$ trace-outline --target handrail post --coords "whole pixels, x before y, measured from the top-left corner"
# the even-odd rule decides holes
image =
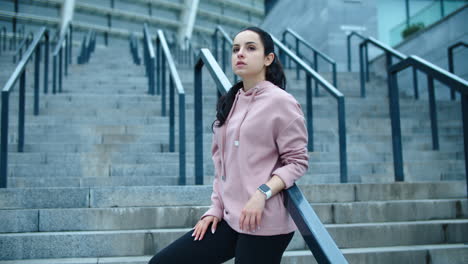
[[[156,84],[156,94],[159,95],[161,94],[161,88],[162,82],[161,84],[162,69],[161,71],[162,59],[161,49],[160,45],[157,45],[156,50],[156,62],[157,72],[156,79],[157,77]]]
[[[64,46],[65,52],[64,56],[65,54],[64,68],[65,68],[64,72],[64,76],[68,76],[68,63],[70,58],[69,57],[69,50],[68,45],[69,47],[69,42],[68,31],[65,36],[65,48]],[[63,46],[62,47],[63,49]]]
[[[194,142],[195,146],[195,183],[197,185],[203,185],[204,170],[203,165],[203,115],[202,80],[202,62],[198,62],[195,67],[194,78],[194,114],[195,128],[194,126],[195,134]]]
[[[170,76],[169,79],[169,152],[174,152],[175,150],[175,107],[174,88],[174,84],[172,76]]]
[[[392,72],[388,72],[389,103],[392,133],[392,139],[393,157],[394,169],[395,181],[404,181],[403,163],[403,159],[401,139],[400,111],[399,110],[399,91],[396,76],[397,73]],[[385,53],[387,57],[391,56],[389,53]],[[391,57],[386,59],[391,60]]]
[[[180,163],[179,172],[179,185],[186,185],[186,140],[185,117],[185,94],[179,94],[179,165]]]
[[[337,76],[336,63],[334,63],[332,64],[333,80],[333,84],[335,87],[339,87],[337,85]]]
[[[162,106],[161,112],[162,116],[166,116],[166,61],[165,56],[162,56],[160,57],[161,61],[161,85],[162,83],[161,90],[161,108]]]
[[[362,42],[359,46],[359,57],[360,75],[360,82],[361,94],[361,98],[365,98],[366,96],[365,88],[364,63],[364,44],[362,44],[366,42]]]
[[[226,72],[226,63],[227,65],[226,60],[226,40],[223,36],[222,42],[222,46],[221,50],[222,54],[221,53],[222,59],[222,68],[223,72]]]
[[[339,97],[338,99],[337,97],[338,103],[338,119],[339,141],[339,146],[340,160],[340,182],[343,183],[347,183],[348,181],[347,168],[347,148],[346,129],[345,116],[346,118],[345,111],[345,101],[344,97]]]
[[[414,96],[417,101],[419,98],[418,84],[417,69],[414,67],[412,67],[413,75],[413,80]]]
[[[0,161],[0,188],[7,188],[8,177],[7,173],[8,169],[8,134],[9,128],[8,130],[9,118],[9,97],[10,93],[7,91],[2,91],[1,101],[2,101],[1,109],[2,113],[1,114],[1,142],[0,146],[1,150]]]
[[[312,78],[310,74],[306,73],[306,107],[307,121],[308,141],[308,151],[313,153],[314,149],[313,126],[313,106],[312,85]]]
[[[25,97],[26,75],[26,70],[24,70],[21,74],[20,78],[19,91],[19,104],[18,125],[18,152],[23,152],[24,150],[24,134],[25,112]]]
[[[57,84],[57,57],[55,53],[53,56],[53,78],[52,85],[53,83],[52,92],[54,94],[56,94],[57,90],[56,88]]]
[[[72,56],[73,42],[72,44],[73,40],[73,28],[71,24],[69,24],[69,47],[68,45],[69,49],[69,59],[68,63],[71,64],[72,64]]]
[[[468,196],[468,146],[468,95],[466,94],[461,94],[461,106],[462,110],[463,130],[464,146],[465,166],[466,188],[467,186],[467,198]]]
[[[435,98],[434,81],[433,77],[429,75],[427,75],[428,90],[429,98],[430,117],[431,121],[432,140],[433,146],[433,150],[439,150],[438,130],[437,119],[437,110]]]
[[[58,75],[59,83],[58,92],[61,93],[62,93],[63,75],[63,51],[62,47],[60,47],[59,54],[59,62]]]
[[[299,39],[295,38],[295,51],[299,58],[300,57],[301,59],[301,56],[299,52]],[[298,65],[296,63],[296,79],[299,80],[300,80],[300,70]],[[315,56],[315,51],[314,54]]]
[[[454,73],[453,53],[454,46],[450,46],[448,50],[448,62],[449,72]],[[451,100],[455,100],[456,99],[455,90],[451,87],[450,86],[451,96]]]
[[[366,82],[369,82],[370,78],[369,63],[368,45],[368,42],[366,42],[364,47],[365,51],[365,66],[366,78]]]
[[[34,65],[35,63],[34,78],[34,115],[39,115],[39,90],[40,78],[39,80],[40,72],[40,68],[41,48],[41,44],[39,44],[35,52],[35,58]]]
[[[348,72],[351,72],[351,54],[350,39],[352,35],[352,33],[351,33],[347,35],[347,52]]]
[[[213,35],[213,40],[214,52],[214,56],[217,61],[218,61],[218,42],[217,35],[218,29],[216,29]]]
[[[49,39],[49,35],[48,30],[45,35],[44,56],[44,93],[46,94],[48,93],[48,89],[49,65],[49,44],[50,46]]]
[[[314,68],[313,68],[317,73],[318,71],[318,58],[317,53],[314,49],[313,55],[314,61]],[[319,90],[318,83],[319,82],[315,81],[315,96],[318,97],[319,97]]]

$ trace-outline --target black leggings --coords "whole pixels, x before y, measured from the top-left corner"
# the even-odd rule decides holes
[[[192,237],[193,229],[159,252],[150,260],[149,264],[186,264],[190,263],[195,264],[199,263],[208,264],[217,264],[225,262],[234,257],[236,264],[263,264],[280,264],[283,253],[294,235],[294,232],[288,234],[271,236],[257,236],[242,234],[235,231],[223,220],[218,224],[215,234],[211,234],[211,225],[207,230],[204,237],[201,241],[194,241],[194,237]]]

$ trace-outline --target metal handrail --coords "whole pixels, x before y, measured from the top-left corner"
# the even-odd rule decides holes
[[[156,43],[157,56],[156,54],[157,65],[162,66],[157,68],[157,76],[166,76],[166,69],[163,65],[167,64],[169,71],[169,151],[174,153],[175,149],[175,98],[174,91],[177,91],[179,103],[179,178],[178,185],[186,185],[186,146],[185,111],[185,92],[179,75],[175,65],[173,57],[171,53],[164,34],[162,30],[157,30]],[[162,80],[162,91],[165,91],[166,82]]]
[[[302,44],[313,52],[313,69],[318,72],[318,57],[320,57],[331,65],[332,69],[332,76],[333,84],[336,88],[337,86],[336,65],[336,61],[331,58],[327,55],[320,51],[315,48],[301,36],[290,28],[287,28],[282,34],[282,42],[287,45],[287,41],[286,38],[288,34],[294,38],[295,42],[295,51],[298,56],[302,59],[305,57],[300,53],[300,42]],[[296,67],[296,74],[298,80],[300,76],[300,69]],[[316,82],[316,96],[318,91],[318,85]]]
[[[84,64],[89,62],[91,55],[95,48],[96,42],[96,33],[93,31],[89,30],[87,34],[83,37],[80,54],[78,58],[77,59],[77,63],[80,64]]]
[[[365,40],[366,38],[366,37],[357,32],[352,31],[351,33],[347,35],[347,53],[348,71],[351,72],[351,38],[354,36],[358,37],[362,40]],[[368,54],[367,45],[366,47],[366,53],[365,51],[366,57],[366,62],[368,65]]]
[[[231,38],[222,27],[218,25],[215,30],[212,36],[212,43],[214,50],[214,56],[217,62],[219,58],[218,41],[218,34],[221,34],[222,43],[221,46],[221,51],[222,55],[221,66],[223,72],[226,72],[226,66],[228,63],[228,59],[226,55],[226,44],[229,44],[229,47],[232,47],[233,42]],[[236,74],[234,74],[234,82],[236,83],[238,79]]]
[[[134,33],[132,33],[129,37],[130,50],[134,64],[139,65],[141,64],[141,60],[139,56],[138,42],[139,42],[137,37],[136,37]]]
[[[13,63],[16,63],[17,60],[16,59],[18,55],[20,61],[22,58],[23,48],[26,50],[31,42],[34,36],[32,32],[30,32],[27,38],[23,38],[23,40],[22,40],[14,53],[13,58]]]
[[[332,96],[337,100],[338,110],[338,122],[340,162],[340,182],[344,183],[348,182],[347,171],[346,129],[345,118],[345,98],[343,94],[320,75],[282,43],[273,36],[272,37],[275,44],[279,49],[279,56],[281,61],[285,61],[285,57],[286,55],[296,63],[299,68],[305,71],[306,77],[306,104],[308,139],[308,151],[314,151],[313,128],[313,117],[312,110],[313,112],[312,101],[312,79],[328,92]]]
[[[386,56],[386,69],[392,65],[392,61],[393,57],[395,57],[400,60],[403,60],[407,58],[407,56],[394,49],[383,43],[371,37],[366,37],[359,45],[359,51],[360,73],[360,81],[361,97],[364,98],[366,97],[366,91],[365,82],[369,81],[369,77],[368,62],[366,64],[367,71],[365,69],[364,59],[368,60],[364,57],[364,50],[368,51],[368,45],[371,44],[384,52]],[[417,69],[413,67],[413,85],[415,98],[418,99],[419,97],[418,86],[417,73]],[[365,76],[365,71],[367,72],[367,78]]]
[[[26,78],[27,72],[26,68],[28,63],[32,58],[34,53],[34,115],[39,115],[39,81],[41,53],[41,39],[45,37],[44,82],[44,90],[47,90],[48,80],[49,35],[49,31],[44,27],[41,27],[36,34],[29,48],[26,50],[25,55],[18,64],[2,90],[1,120],[0,169],[0,188],[7,188],[8,164],[8,147],[9,103],[9,96],[18,80],[19,78],[19,102],[18,125],[18,152],[23,152],[24,148],[25,111],[25,102]]]
[[[348,263],[332,238],[297,185],[295,184],[290,188],[284,190],[284,203],[305,241],[318,263]],[[196,184],[203,184],[203,129],[202,82],[202,69],[205,65],[217,86],[217,91],[223,94],[227,93],[232,86],[213,56],[208,49],[201,49],[195,65],[195,80],[194,91],[195,113],[195,158]]]
[[[58,92],[61,93],[63,85],[63,76],[64,74],[63,69],[65,63],[65,76],[69,75],[68,74],[68,64],[72,63],[69,57],[71,53],[69,46],[71,46],[72,40],[69,36],[72,30],[70,23],[66,28],[66,32],[61,32],[59,36],[60,36],[52,54],[53,56],[53,78],[52,82],[53,86],[53,94],[57,93],[57,78],[58,80]],[[65,57],[63,54],[65,51]],[[58,63],[58,69],[56,68]],[[47,93],[47,89],[45,92]]]
[[[148,77],[148,94],[155,95],[155,74],[154,76],[155,68],[155,53],[153,45],[149,33],[147,24],[145,22],[143,29],[143,56],[146,74]],[[160,93],[160,86],[158,85],[157,88],[156,94],[159,95]],[[158,79],[158,84],[159,84],[159,77]]]
[[[465,80],[447,71],[416,56],[411,56],[392,66],[387,69],[389,81],[388,80],[390,105],[390,113],[392,129],[392,140],[394,157],[395,181],[404,181],[403,164],[401,141],[401,136],[398,89],[397,73],[409,67],[416,68],[420,71],[426,73],[428,82],[432,131],[434,148],[438,150],[437,116],[435,115],[436,111],[434,87],[434,79],[454,89],[461,94],[462,114],[464,137],[464,147],[466,176],[468,180],[468,81]],[[467,195],[468,193],[468,181],[467,182]]]
[[[449,72],[454,73],[453,52],[453,50],[457,48],[462,46],[466,48],[467,46],[468,48],[468,44],[462,41],[459,42],[454,44],[449,47],[447,51],[448,53],[448,60]],[[451,99],[454,100],[456,99],[455,94],[455,92],[452,88],[451,91]]]

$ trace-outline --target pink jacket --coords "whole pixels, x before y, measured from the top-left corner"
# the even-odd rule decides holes
[[[215,216],[226,221],[230,227],[240,233],[247,233],[239,229],[239,219],[242,209],[260,185],[265,183],[274,175],[278,175],[284,182],[287,188],[291,187],[296,180],[305,174],[308,167],[307,134],[304,118],[301,108],[293,96],[268,81],[262,81],[246,93],[240,88],[226,122],[222,127],[214,127],[214,131],[212,147],[212,157],[215,168],[215,178],[213,183],[212,206],[202,217],[209,215]],[[274,235],[290,233],[296,229],[295,225],[283,203],[283,192],[267,200],[259,230],[250,234],[259,235]]]

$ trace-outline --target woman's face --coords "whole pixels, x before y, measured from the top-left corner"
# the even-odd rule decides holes
[[[270,65],[274,55],[264,56],[264,47],[258,34],[249,30],[240,32],[235,38],[233,42],[231,63],[233,72],[243,79],[264,79],[266,66]]]

